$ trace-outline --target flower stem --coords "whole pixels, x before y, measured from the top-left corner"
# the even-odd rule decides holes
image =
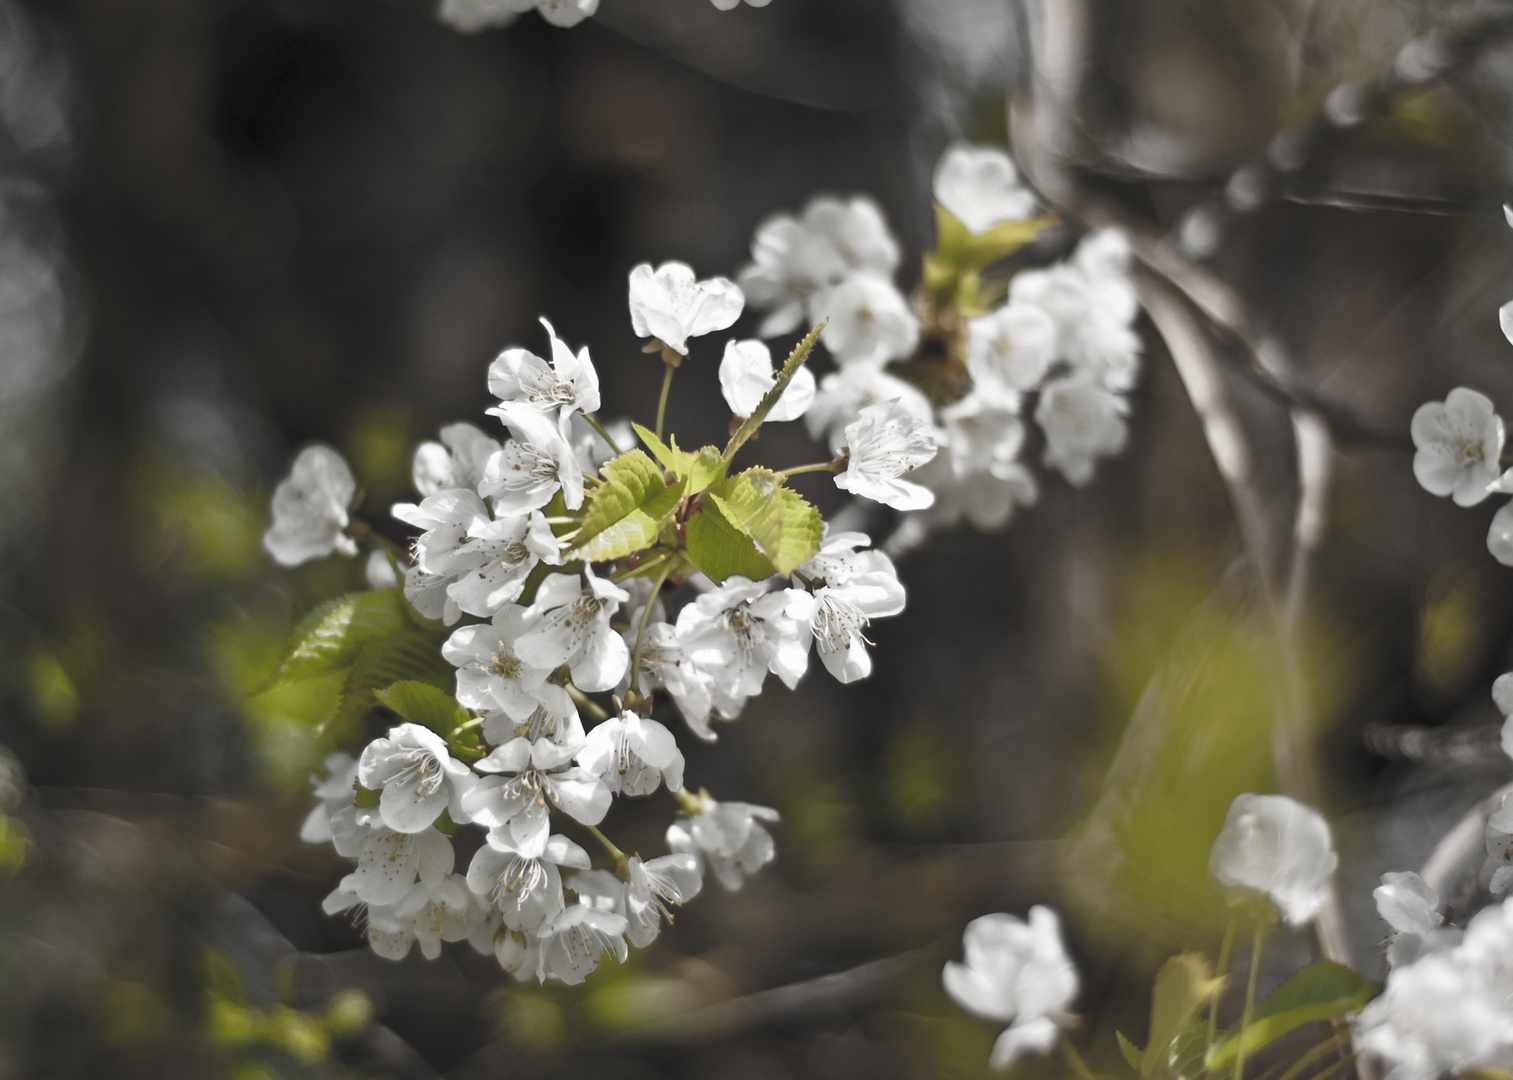
[[[611,579],[617,583],[636,576],[643,576],[673,559],[677,552],[665,551],[653,558],[643,561],[633,568],[611,575]]]
[[[631,661],[629,689],[631,693],[639,693],[640,659],[644,636],[649,623],[651,611],[674,564],[670,556],[662,564],[643,609],[632,652]]]
[[[597,420],[592,415],[584,414],[584,418],[587,422],[605,441],[616,456],[623,453],[614,440]]]
[[[1304,1070],[1316,1060],[1331,1051],[1339,1048],[1339,1038],[1337,1034],[1331,1034],[1328,1038],[1305,1052],[1282,1073],[1278,1080],[1297,1080]]]
[[[1081,1080],[1097,1080],[1081,1055],[1072,1044],[1071,1040],[1063,1035],[1060,1041],[1061,1048],[1070,1066]]]
[[[1246,993],[1239,1032],[1237,1038],[1237,1050],[1232,1080],[1242,1080],[1247,1047],[1245,1037],[1252,1015],[1266,930],[1266,922],[1259,917],[1256,922]]]
[[[665,364],[664,378],[662,383],[656,417],[654,433],[659,440],[662,438],[664,426],[665,411],[675,367],[671,364]]]
[[[566,688],[571,698],[578,707],[588,713],[596,720],[603,721],[608,719],[608,714],[606,710],[573,685],[568,684]]]
[[[1210,998],[1210,1015],[1208,1021],[1206,1044],[1206,1049],[1212,1049],[1215,1042],[1217,1030],[1217,1015],[1222,984],[1219,980],[1227,979],[1230,956],[1238,920],[1232,915],[1229,920],[1222,941],[1216,971],[1216,983]]]
[[[807,473],[826,471],[834,471],[835,462],[833,460],[825,462],[796,467],[780,471],[777,475],[785,477]]]
[[[586,825],[587,829],[599,842],[610,856],[616,860],[617,866],[624,867],[628,861],[627,857],[603,832],[593,825]]]

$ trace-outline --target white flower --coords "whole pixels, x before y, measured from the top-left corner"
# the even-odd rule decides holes
[[[1301,926],[1314,918],[1326,897],[1326,884],[1338,864],[1327,823],[1316,811],[1286,796],[1245,794],[1236,796],[1210,854],[1209,871],[1222,885],[1264,894],[1270,898],[1290,925]]]
[[[975,527],[988,532],[1005,527],[1018,505],[1033,505],[1039,494],[1033,475],[1017,460],[1024,438],[1024,425],[1016,415],[992,407],[974,393],[942,410],[945,446],[941,458],[916,478],[937,493],[937,507],[932,510],[932,520],[939,519],[943,523],[964,517]],[[949,469],[949,478],[941,476],[943,466]]]
[[[327,777],[323,780],[317,776],[310,777],[314,795],[318,801],[302,824],[299,835],[302,842],[313,844],[328,843],[333,837],[331,822],[332,815],[353,804],[356,794],[357,760],[343,752],[336,752],[326,758],[323,765]]]
[[[465,626],[456,630],[442,646],[442,656],[458,668],[456,697],[467,708],[482,710],[500,709],[514,721],[526,721],[542,703],[536,692],[543,684],[553,668],[525,663],[517,654],[517,642],[526,629],[526,609],[512,604],[499,609],[490,623]]]
[[[612,802],[611,792],[593,772],[569,765],[578,746],[562,745],[543,737],[534,743],[518,737],[498,747],[474,765],[477,771],[494,774],[481,779],[462,800],[463,809],[472,821],[492,830],[499,830],[524,849],[543,841],[550,828],[548,801],[584,825],[599,825]]]
[[[366,904],[366,934],[375,953],[389,960],[402,960],[418,939],[426,959],[439,958],[441,941],[460,941],[468,938],[478,909],[475,899],[459,878],[447,876],[433,886],[417,881],[404,896],[393,904]],[[364,906],[364,902],[349,887],[350,877],[322,903],[328,915]]]
[[[934,498],[929,489],[899,477],[934,457],[938,448],[930,424],[904,413],[895,401],[864,407],[858,419],[845,427],[848,460],[846,470],[835,478],[836,486],[853,494],[880,502],[899,510],[919,510],[930,506]]]
[[[559,833],[539,838],[530,846],[516,845],[500,830],[490,830],[485,844],[478,849],[467,873],[468,888],[502,914],[504,926],[516,931],[536,931],[544,921],[564,909],[564,900],[559,867],[566,866],[587,870],[591,865],[587,852]]]
[[[322,445],[312,445],[301,451],[293,463],[290,474],[276,486],[272,499],[272,523],[263,536],[263,546],[280,565],[292,567],[337,551],[348,556],[356,555],[357,545],[344,531],[349,524],[348,509],[356,492],[356,483],[345,461],[337,451]]]
[[[613,952],[619,962],[625,962],[628,951],[624,938],[628,922],[623,916],[582,903],[569,906],[539,927],[541,978],[550,975],[569,985],[580,984],[594,971],[605,952]]]
[[[1010,411],[1018,411],[1022,394],[1039,386],[1057,355],[1057,329],[1054,320],[1040,307],[1026,303],[1008,303],[985,315],[969,320],[966,365],[974,383],[974,394],[995,407]]]
[[[660,688],[668,693],[688,727],[703,741],[712,742],[718,739],[709,724],[712,708],[712,677],[695,663],[684,649],[673,625],[666,622],[650,622],[642,639],[639,659],[641,689],[648,694]],[[640,617],[633,613],[625,637],[628,645],[633,645]],[[621,682],[621,689],[628,687],[628,672]]]
[[[1488,486],[1499,479],[1501,454],[1504,441],[1504,426],[1490,399],[1474,390],[1458,387],[1451,391],[1444,402],[1427,402],[1416,410],[1411,423],[1411,435],[1417,450],[1413,463],[1414,475],[1424,489],[1436,496],[1451,495],[1456,504],[1463,507],[1476,505],[1488,496]]]
[[[690,853],[674,853],[644,862],[637,856],[631,856],[628,866],[629,881],[625,890],[625,907],[629,925],[628,932],[631,943],[641,948],[650,945],[659,934],[661,919],[665,916],[671,921],[668,905],[681,905],[698,894],[702,886],[702,875],[698,857]]]
[[[501,353],[489,367],[488,389],[504,403],[522,402],[554,418],[570,416],[575,413],[592,414],[600,408],[599,380],[585,345],[576,355],[557,336],[550,322],[543,317],[539,320],[548,333],[553,358],[548,361],[521,347],[512,347]],[[490,413],[504,415],[496,406]]]
[[[636,266],[629,275],[629,308],[634,331],[639,337],[656,337],[679,354],[688,355],[687,339],[727,328],[735,322],[744,307],[744,297],[739,287],[723,276],[698,282],[691,266],[670,260],[654,270],[648,262]]]
[[[435,885],[452,871],[454,863],[453,849],[447,837],[432,827],[416,833],[403,833],[380,822],[377,809],[349,806],[331,816],[332,842],[339,855],[358,860],[357,870],[344,881],[345,886],[367,904],[394,904],[407,894],[418,877],[426,885]]]
[[[896,615],[905,607],[905,591],[894,576],[878,573],[857,576],[838,586],[824,585],[810,595],[791,589],[787,611],[790,616],[807,623],[814,637],[816,651],[828,671],[840,682],[849,683],[871,675],[871,661],[864,632],[872,618]]]
[[[938,163],[934,174],[932,188],[935,200],[973,233],[980,233],[1000,223],[1028,218],[1035,212],[1035,196],[1021,185],[1013,161],[1006,152],[996,147],[957,145],[947,150]]]
[[[714,689],[730,697],[747,698],[760,692],[768,670],[776,673],[789,688],[794,688],[808,665],[809,629],[787,614],[788,590],[772,592],[770,581],[754,582],[735,574],[718,587],[696,598],[679,612],[675,630],[684,650],[696,665],[710,674]]]
[[[568,691],[562,686],[547,681],[528,692],[537,702],[525,718],[517,718],[496,707],[487,712],[482,720],[481,731],[486,742],[497,746],[521,737],[532,742],[544,738],[563,746],[579,746],[584,736],[581,720]]]
[[[723,887],[730,891],[737,891],[743,886],[746,875],[754,873],[774,859],[775,848],[772,838],[760,822],[776,823],[779,819],[778,812],[770,808],[742,802],[719,802],[701,792],[697,799],[701,809],[687,818],[676,821],[667,829],[666,840],[673,853],[693,854],[706,864]]]
[[[582,506],[584,490],[582,467],[560,424],[525,402],[508,402],[489,411],[501,417],[513,435],[488,461],[478,492],[493,499],[496,511],[505,514],[521,514],[544,507],[560,489],[567,509],[574,510]]]
[[[829,319],[819,339],[842,366],[857,364],[881,366],[892,360],[907,357],[913,352],[920,336],[920,325],[907,300],[889,279],[868,272],[853,272],[840,282],[814,293],[807,304],[811,325]]]
[[[819,289],[838,282],[851,270],[864,270],[889,278],[899,264],[899,250],[876,203],[863,196],[844,201],[823,195],[808,202],[800,218],[779,214],[762,223],[754,236],[751,249],[753,263],[742,270],[738,281],[752,307],[770,312],[758,332],[765,338],[788,333],[800,327],[808,298]]]
[[[585,584],[574,575],[560,574],[549,576],[541,582],[530,610],[532,623],[515,644],[517,655],[528,664],[550,670],[567,663],[576,686],[587,693],[608,690],[618,684],[629,662],[629,650],[623,638],[610,625],[611,617],[630,596],[610,580],[597,577],[589,567],[584,567]]]
[[[500,444],[471,423],[455,422],[440,429],[439,442],[423,442],[417,447],[412,460],[412,483],[423,499],[448,488],[462,488],[476,491],[490,457],[500,449]]]
[[[603,424],[604,429],[614,441],[614,447],[579,414],[574,414],[571,418],[569,440],[579,462],[596,471],[619,454],[615,447],[627,449],[635,445],[635,437],[631,421],[623,418]]]
[[[1513,900],[1484,909],[1471,920],[1459,945],[1429,953],[1390,972],[1384,992],[1365,1006],[1355,1027],[1358,1048],[1391,1064],[1386,1080],[1432,1080],[1444,1074],[1458,1074],[1479,1068],[1503,1071],[1513,1067],[1513,906]]]
[[[1383,874],[1381,885],[1372,893],[1379,914],[1393,929],[1387,955],[1389,967],[1396,968],[1409,963],[1430,952],[1453,946],[1460,940],[1461,930],[1443,927],[1444,917],[1439,911],[1440,900],[1438,894],[1415,872]]]
[[[1044,1053],[1053,1047],[1067,1018],[1067,1010],[1078,992],[1078,974],[1065,952],[1056,915],[1050,909],[1038,905],[1030,909],[1028,922],[1006,913],[981,916],[967,925],[963,938],[965,963],[947,962],[941,975],[945,990],[960,1007],[983,1019],[1011,1025],[995,1040],[989,1064],[1002,1070],[1027,1053]]]
[[[358,776],[363,786],[371,790],[382,790],[379,803],[381,820],[390,828],[402,833],[418,833],[431,826],[444,811],[450,810],[454,821],[463,822],[462,797],[473,785],[476,779],[466,765],[451,757],[445,741],[435,732],[414,723],[405,723],[390,729],[387,736],[376,739],[367,746],[359,759]]]
[[[1487,542],[1489,552],[1503,565],[1513,566],[1513,501],[1506,504],[1495,513],[1489,527]]]
[[[1043,390],[1034,416],[1045,435],[1044,465],[1058,469],[1074,486],[1082,486],[1091,481],[1096,460],[1117,453],[1124,448],[1128,433],[1124,418],[1130,409],[1126,398],[1094,382],[1073,378],[1051,380]]]
[[[680,791],[682,787],[684,759],[671,732],[657,721],[641,717],[633,712],[626,712],[601,723],[590,730],[583,748],[577,754],[578,763],[589,772],[601,778],[611,792],[628,796],[650,795],[663,782],[670,791]]]
[[[1513,671],[1500,676],[1494,682],[1492,689],[1492,696],[1496,706],[1506,719],[1501,734],[1501,747],[1504,753],[1513,759]]]
[[[468,540],[471,531],[489,522],[492,516],[483,500],[473,490],[454,488],[443,490],[424,499],[420,504],[396,503],[391,508],[391,516],[424,531],[411,545],[414,562],[424,574],[446,577],[450,582],[457,552]]]
[[[401,583],[394,564],[386,550],[376,548],[371,551],[364,565],[364,577],[371,589],[379,591],[399,588]]]
[[[721,389],[726,402],[735,416],[744,418],[753,415],[764,396],[776,385],[777,376],[768,347],[760,340],[732,341],[727,343],[719,371]],[[815,376],[805,365],[797,370],[783,393],[766,417],[767,421],[782,422],[798,419],[808,410],[814,399],[816,391]]]
[[[1498,806],[1489,816],[1485,829],[1484,842],[1492,872],[1488,889],[1494,897],[1501,900],[1513,889],[1513,803],[1506,794]]]
[[[851,365],[823,376],[814,402],[805,417],[806,428],[814,439],[826,439],[831,452],[839,452],[845,444],[845,428],[857,419],[864,407],[895,400],[901,412],[927,423],[933,420],[933,410],[928,398],[917,387],[879,369],[865,365]]]
[[[462,611],[475,616],[490,617],[505,604],[514,602],[522,593],[528,576],[541,561],[553,566],[560,563],[558,542],[545,518],[536,510],[524,517],[504,517],[493,520],[475,518],[469,525],[467,542],[457,549],[453,562],[454,572],[460,572],[456,580],[447,586],[447,595]]]
[[[865,533],[850,531],[831,531],[830,522],[824,525],[823,539],[819,550],[797,569],[797,573],[811,580],[818,580],[832,586],[841,586],[858,576],[878,574],[897,581],[897,574],[892,562],[884,553],[870,549],[871,540]]]
[[[572,27],[595,13],[600,0],[442,0],[437,17],[454,29],[466,33],[475,33],[484,29],[509,25],[522,13],[537,9],[545,21],[560,27]]]

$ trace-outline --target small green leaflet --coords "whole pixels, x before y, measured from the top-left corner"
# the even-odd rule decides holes
[[[937,245],[932,257],[943,266],[959,271],[974,271],[981,270],[1017,252],[1032,240],[1040,230],[1053,223],[1054,218],[1044,217],[999,223],[976,235],[939,204],[934,204]]]
[[[685,477],[670,485],[665,484],[661,469],[641,450],[631,450],[610,461],[600,470],[604,480],[592,493],[582,524],[572,538],[575,547],[564,557],[570,560],[603,561],[622,557],[652,546],[664,525],[671,521],[683,497],[688,482]]]
[[[662,443],[653,432],[638,424],[633,424],[634,431],[662,466],[679,478],[688,480],[687,495],[697,494],[724,480],[726,466],[717,448],[707,445],[697,452],[685,451],[678,448],[675,436],[671,437],[671,448]]]
[[[1222,981],[1213,977],[1209,961],[1199,953],[1184,953],[1169,959],[1159,972],[1153,984],[1149,1039],[1139,1067],[1142,1077],[1148,1077],[1170,1064],[1173,1044],[1188,1027],[1200,1008],[1208,1001]]]
[[[817,510],[795,492],[782,486],[782,478],[768,469],[753,468],[729,479],[703,496],[703,501],[715,503],[726,519],[752,540],[757,550],[769,560],[778,572],[786,576],[813,555],[820,547],[824,524]]]
[[[1294,973],[1258,1006],[1244,1034],[1244,1054],[1249,1054],[1303,1025],[1359,1010],[1381,990],[1379,985],[1347,967],[1328,961],[1318,961]],[[1206,1054],[1205,1065],[1211,1072],[1231,1065],[1240,1049],[1237,1024]]]
[[[775,571],[772,563],[758,550],[750,537],[725,517],[716,501],[701,497],[702,511],[691,516],[686,523],[687,556],[700,570],[718,584],[733,575],[740,575],[755,581],[767,578]]]

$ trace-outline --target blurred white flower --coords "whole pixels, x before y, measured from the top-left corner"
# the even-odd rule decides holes
[[[1462,933],[1459,929],[1443,927],[1444,917],[1439,911],[1440,897],[1416,872],[1384,873],[1381,885],[1372,892],[1378,913],[1393,929],[1387,955],[1389,966],[1395,968],[1414,961],[1426,953],[1450,947],[1459,942]]]
[[[488,410],[502,418],[514,436],[489,458],[478,492],[493,499],[496,511],[505,514],[520,514],[544,507],[560,489],[567,509],[574,510],[582,505],[584,494],[582,466],[557,421],[524,402],[509,402]]]
[[[1504,504],[1494,515],[1489,527],[1487,545],[1489,551],[1502,565],[1513,566],[1513,502]]]
[[[585,345],[576,355],[558,337],[549,321],[541,317],[540,322],[548,333],[552,358],[548,361],[521,347],[506,348],[491,364],[488,375],[489,391],[503,403],[523,402],[555,418],[565,418],[575,413],[592,414],[600,408],[599,380]],[[493,414],[503,415],[498,408],[486,410]]]
[[[1045,386],[1036,407],[1035,419],[1045,434],[1044,465],[1058,469],[1074,486],[1084,486],[1091,480],[1097,459],[1118,453],[1124,447],[1128,433],[1125,417],[1129,410],[1128,399],[1094,382],[1072,378],[1054,379]]]
[[[611,689],[619,682],[629,663],[629,651],[623,638],[610,626],[610,619],[630,595],[611,581],[597,576],[585,565],[583,582],[571,574],[554,574],[541,581],[529,611],[530,625],[515,643],[516,655],[532,666],[549,670],[569,664],[574,684],[582,691],[597,692]]]
[[[638,336],[657,338],[679,354],[688,355],[687,339],[729,328],[741,314],[745,301],[741,289],[728,279],[721,277],[699,281],[691,267],[681,262],[669,261],[654,270],[648,262],[636,266],[629,275],[629,306],[633,329]]]
[[[664,783],[669,791],[681,791],[683,784],[684,759],[671,732],[657,721],[641,717],[633,712],[626,712],[600,723],[589,731],[586,742],[577,755],[578,762],[584,769],[600,778],[614,794],[629,796],[649,795]]]
[[[915,479],[937,492],[937,506],[930,510],[931,520],[943,525],[964,517],[977,529],[990,533],[1007,525],[1017,507],[1033,505],[1039,496],[1035,478],[1018,459],[1025,433],[1024,424],[1015,414],[993,407],[975,392],[941,411],[944,443],[941,458]]]
[[[1501,675],[1495,680],[1492,689],[1492,695],[1495,705],[1506,719],[1501,734],[1501,747],[1504,753],[1513,759],[1513,671]]]
[[[718,10],[725,11],[733,10],[740,5],[741,0],[711,0],[711,2]],[[744,0],[749,6],[759,8],[767,6],[772,0]]]
[[[1424,489],[1436,496],[1450,495],[1458,506],[1473,506],[1487,499],[1489,486],[1498,480],[1501,472],[1500,457],[1504,442],[1504,424],[1485,395],[1462,386],[1451,391],[1444,402],[1426,402],[1415,411],[1410,430],[1417,451],[1413,463],[1414,475]]]
[[[904,412],[897,402],[885,402],[862,409],[858,419],[845,427],[847,459],[846,470],[835,477],[836,486],[855,495],[865,497],[903,511],[923,509],[931,505],[935,497],[929,489],[900,477],[935,457],[937,446],[931,425]]]
[[[440,428],[439,442],[425,441],[418,445],[412,459],[412,483],[423,499],[447,488],[461,488],[475,491],[482,479],[489,458],[500,449],[500,444],[471,423],[456,422]]]
[[[733,415],[744,418],[753,415],[764,396],[776,385],[777,377],[769,348],[760,340],[732,341],[727,343],[719,370],[719,380],[723,396]],[[815,398],[816,384],[814,374],[806,365],[795,372],[787,387],[766,417],[769,422],[783,422],[798,419],[807,411]]]
[[[819,550],[798,568],[798,573],[811,580],[816,580],[832,586],[841,586],[858,576],[878,574],[897,581],[897,574],[892,562],[884,553],[870,549],[871,540],[865,533],[851,531],[833,531],[827,521]]]
[[[1324,902],[1328,881],[1338,863],[1327,822],[1316,811],[1286,796],[1245,794],[1236,796],[1210,852],[1209,871],[1221,885],[1264,894],[1274,903],[1290,926],[1302,925],[1312,920]]]
[[[1037,388],[1057,356],[1057,329],[1054,320],[1039,306],[1022,302],[1010,302],[985,315],[969,320],[965,365],[973,380],[973,392],[984,401],[1004,410],[1018,411],[1023,392]]]
[[[540,739],[546,739],[563,746],[580,746],[584,734],[580,717],[568,691],[555,683],[546,682],[528,691],[537,703],[526,718],[518,719],[493,705],[483,716],[480,730],[487,743],[501,745],[515,738],[523,738],[533,742]]]
[[[1503,1070],[1513,1069],[1513,963],[1513,904],[1513,900],[1484,909],[1471,920],[1459,945],[1422,955],[1417,960],[1391,970],[1383,993],[1364,1007],[1356,1025],[1357,1048],[1390,1064],[1387,1080],[1434,1080],[1443,1074],[1459,1074],[1476,1069]]]
[[[450,811],[454,821],[463,822],[462,798],[477,780],[467,765],[451,757],[445,741],[435,732],[414,723],[405,723],[392,728],[386,736],[373,740],[359,758],[358,779],[369,790],[381,790],[379,809],[382,821],[390,828],[403,833],[418,833],[431,826],[444,811]]]
[[[675,822],[667,830],[666,839],[673,852],[695,855],[728,891],[737,891],[743,886],[746,875],[754,873],[774,859],[775,848],[772,838],[761,823],[776,823],[779,819],[779,812],[767,807],[741,802],[719,802],[702,792],[695,797],[699,811]]]
[[[648,624],[643,638],[639,661],[641,689],[648,694],[658,689],[666,690],[689,728],[703,741],[712,742],[718,738],[710,727],[712,700],[712,676],[695,664],[684,649],[674,626],[670,623],[657,621]],[[640,618],[633,612],[629,627],[625,633],[627,644],[633,645]],[[622,689],[628,685],[628,674],[621,682]]]
[[[880,366],[891,360],[907,357],[913,352],[920,335],[920,324],[908,301],[889,279],[869,272],[853,272],[836,284],[814,292],[808,302],[809,320],[812,325],[829,319],[819,339],[842,366],[857,364]]]
[[[323,764],[326,777],[311,776],[310,780],[317,803],[310,811],[302,824],[299,835],[302,842],[311,844],[328,843],[333,837],[331,822],[332,815],[353,804],[355,798],[358,764],[356,759],[344,752],[337,752],[327,756]]]
[[[929,400],[918,387],[870,365],[851,365],[823,376],[814,401],[805,417],[806,427],[813,438],[827,440],[830,451],[837,453],[845,446],[845,428],[857,419],[865,407],[885,402],[896,401],[899,411],[927,423],[933,420],[933,410]]]
[[[595,13],[600,0],[442,0],[438,13],[439,19],[460,32],[475,33],[485,29],[507,26],[521,14],[537,9],[545,21],[560,27],[572,27]]]
[[[357,545],[344,531],[349,523],[348,510],[356,491],[356,483],[343,457],[332,448],[322,445],[312,445],[302,450],[293,463],[290,474],[276,486],[272,499],[272,523],[263,536],[263,546],[279,564],[290,567],[330,555],[334,550],[351,557],[357,553]]]
[[[973,233],[980,233],[1000,223],[1028,218],[1035,212],[1035,196],[1021,184],[1014,164],[1007,152],[996,147],[957,145],[947,150],[938,163],[934,173],[932,189],[935,200]]]
[[[400,588],[401,581],[388,551],[376,548],[371,551],[364,565],[364,577],[370,588],[376,591]]]
[[[1009,1024],[994,1043],[989,1064],[1002,1070],[1027,1053],[1044,1053],[1054,1047],[1061,1028],[1068,1020],[1067,1011],[1078,991],[1078,973],[1064,951],[1057,916],[1050,909],[1038,905],[1030,909],[1028,922],[1006,913],[981,916],[967,925],[963,938],[965,963],[947,962],[941,975],[945,990],[960,1007],[985,1020]]]

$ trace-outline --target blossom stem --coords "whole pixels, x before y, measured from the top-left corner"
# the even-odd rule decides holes
[[[610,856],[616,860],[617,866],[625,866],[628,861],[627,857],[600,829],[592,825],[586,825],[587,829],[599,842]]]
[[[596,720],[603,721],[608,719],[608,712],[575,686],[568,684],[566,688],[571,698],[578,707],[588,713]]]
[[[1282,1073],[1278,1080],[1296,1080],[1316,1060],[1331,1051],[1339,1048],[1339,1038],[1337,1034],[1331,1034],[1328,1038],[1305,1052]]]
[[[654,434],[660,440],[663,434],[665,411],[673,375],[676,369],[673,364],[665,364],[664,377],[662,383],[657,411]]]
[[[617,456],[622,453],[615,441],[594,417],[585,413],[584,418],[591,427],[603,438],[610,448]]]
[[[1210,999],[1210,1012],[1207,1029],[1206,1048],[1211,1049],[1215,1042],[1217,1030],[1217,1016],[1222,980],[1227,980],[1230,957],[1237,925],[1237,919],[1232,915],[1228,922],[1222,941],[1215,973],[1217,977]]]
[[[1253,1012],[1261,959],[1266,931],[1265,919],[1258,918],[1256,922],[1245,998],[1240,1027],[1237,1039],[1237,1050],[1232,1080],[1242,1080],[1247,1047],[1245,1037]]]
[[[833,460],[825,462],[796,467],[780,471],[777,475],[785,477],[807,473],[826,471],[834,471],[835,462]]]
[[[663,553],[651,559],[643,561],[634,567],[610,576],[612,581],[620,582],[636,576],[642,576],[661,567],[665,563],[671,561],[677,553],[664,551]]]
[[[1080,1053],[1076,1049],[1069,1038],[1063,1036],[1059,1043],[1063,1053],[1073,1070],[1081,1080],[1097,1080]]]
[[[670,557],[663,561],[650,593],[643,608],[631,657],[629,689],[631,693],[639,693],[640,658],[645,633],[649,623],[651,611],[674,564]]]

